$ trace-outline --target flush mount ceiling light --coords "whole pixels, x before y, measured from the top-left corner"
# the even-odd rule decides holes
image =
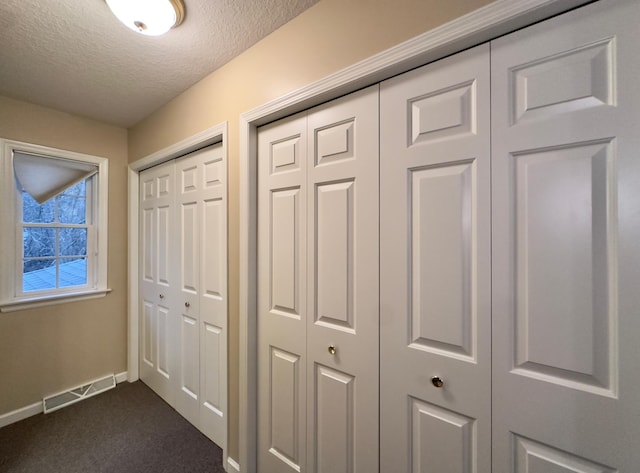
[[[105,0],[114,15],[124,24],[131,29],[139,33],[150,36],[158,36],[167,32],[172,28],[178,26],[182,21],[184,17],[184,5],[181,0]]]

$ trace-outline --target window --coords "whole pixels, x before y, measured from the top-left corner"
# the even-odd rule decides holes
[[[3,204],[0,209],[0,263],[2,267],[0,274],[0,310],[7,311],[78,299],[106,295],[107,185],[108,160],[102,158],[10,141],[1,141],[2,179],[0,193]]]

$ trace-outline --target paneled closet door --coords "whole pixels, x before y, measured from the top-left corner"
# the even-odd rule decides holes
[[[167,402],[173,406],[175,399],[178,366],[173,355],[177,349],[178,318],[174,293],[178,284],[175,268],[176,261],[174,250],[176,238],[174,221],[175,203],[175,164],[171,162],[140,172],[140,248],[139,259],[141,292],[140,297],[140,345],[141,349],[140,366],[140,378]]]
[[[227,388],[227,346],[228,330],[227,315],[228,311],[227,290],[227,170],[222,143],[198,151],[195,156],[201,169],[200,218],[200,241],[199,276],[200,284],[199,301],[200,335],[200,388],[199,429],[224,450],[227,445]]]
[[[200,319],[200,298],[201,288],[199,274],[200,261],[201,195],[202,169],[196,157],[189,155],[176,160],[176,201],[177,219],[175,223],[178,233],[177,244],[174,249],[178,254],[178,291],[176,295],[179,316],[178,349],[175,355],[179,363],[176,410],[194,425],[198,424],[200,381],[199,337]]]
[[[258,368],[259,372],[258,469],[262,472],[355,472],[368,473],[378,471],[378,206],[378,90],[377,85],[258,130],[259,184],[258,261],[260,270],[258,292]]]
[[[258,346],[258,471],[265,473],[306,472],[306,325],[307,311],[306,256],[307,252],[306,237],[306,186],[307,150],[306,114],[302,114],[259,128],[258,133]]]
[[[311,110],[308,117],[307,220],[308,261],[307,338],[307,467],[309,473],[370,473],[378,471],[379,310],[378,303],[379,284],[378,243],[378,86],[373,86]]]
[[[640,91],[639,87],[640,3],[634,0],[603,0],[492,42],[493,153],[493,348],[494,473],[634,473],[640,470],[640,370],[637,364],[640,297]]]
[[[177,308],[179,312],[178,350],[175,354],[179,363],[176,409],[222,448],[226,446],[226,335],[226,168],[224,164],[222,145],[218,144],[195,152],[175,161],[177,188],[176,196],[178,243],[174,251],[179,253]]]
[[[491,409],[490,162],[489,45],[485,44],[381,83],[380,276],[381,321],[380,326],[381,472],[416,473],[491,473]]]

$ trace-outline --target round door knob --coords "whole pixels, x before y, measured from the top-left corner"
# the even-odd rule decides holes
[[[184,304],[186,308],[189,308],[190,307],[190,303],[189,302],[185,302],[185,304]]]
[[[443,387],[444,383],[444,381],[438,376],[433,376],[431,379],[432,384],[437,388],[439,388]]]
[[[328,353],[332,355],[335,355],[337,350],[336,351],[336,347],[334,345],[330,345],[328,348]]]
[[[160,299],[164,299],[164,295],[162,294],[160,294],[159,297]]]

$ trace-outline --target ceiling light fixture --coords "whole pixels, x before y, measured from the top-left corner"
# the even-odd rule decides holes
[[[114,15],[125,25],[136,32],[149,36],[158,36],[167,32],[172,28],[176,27],[183,21],[185,12],[184,5],[182,0],[105,0]]]

